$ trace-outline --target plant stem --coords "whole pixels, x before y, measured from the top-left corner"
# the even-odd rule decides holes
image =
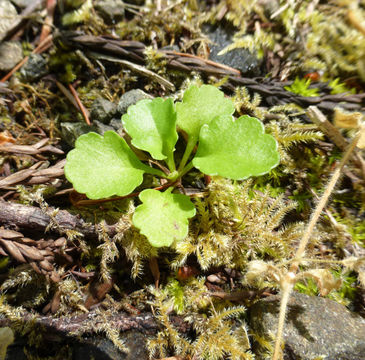
[[[92,200],[80,200],[77,202],[73,204],[76,206],[82,206],[93,205],[107,202],[116,201],[128,198],[135,197],[139,196],[140,192],[140,191],[132,193],[131,193],[127,195],[104,199]],[[155,188],[152,189],[156,190],[163,190],[167,188],[173,187],[174,183],[169,182],[165,184]]]
[[[342,158],[340,163],[335,170],[324,191],[314,211],[306,228],[294,258],[294,261],[290,267],[289,271],[283,280],[281,285],[282,289],[281,301],[277,333],[276,337],[274,353],[272,359],[273,360],[279,360],[280,347],[285,319],[287,304],[293,287],[295,275],[303,256],[311,235],[318,220],[340,176],[343,168],[347,161],[348,161],[360,138],[360,131],[358,133],[351,142]]]
[[[197,138],[195,137],[189,137],[183,157],[180,164],[179,163],[178,172],[181,173],[185,166],[197,142]]]
[[[147,173],[158,176],[158,177],[167,178],[167,175],[161,170],[155,168],[149,167],[151,166],[147,166],[142,169]]]
[[[168,156],[166,160],[165,161],[171,173],[175,172],[176,171],[176,167],[173,154],[172,151]]]
[[[290,271],[295,272],[297,271],[300,261],[304,254],[305,249],[308,243],[313,230],[333,190],[338,180],[341,175],[342,170],[344,166],[349,159],[352,153],[355,148],[360,137],[360,133],[358,133],[351,142],[342,158],[340,163],[335,170],[318,203],[311,217],[304,234],[301,240],[295,256],[295,260],[290,267]]]
[[[179,178],[180,178],[188,172],[194,167],[192,161],[190,162],[183,168],[181,172],[179,172]]]
[[[294,284],[292,280],[293,275],[296,276],[292,273],[288,273],[283,280],[283,289],[281,297],[279,317],[278,324],[278,328],[276,336],[275,347],[274,351],[273,360],[278,360],[279,358],[281,343],[285,321],[286,311],[288,301]]]

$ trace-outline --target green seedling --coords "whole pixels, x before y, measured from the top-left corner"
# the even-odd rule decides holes
[[[131,136],[131,143],[135,148],[149,153],[155,164],[160,162],[158,168],[143,163],[128,145],[126,141],[113,131],[108,131],[102,136],[92,132],[78,137],[74,149],[68,153],[65,168],[66,178],[72,183],[76,191],[83,193],[90,199],[99,199],[115,196],[126,196],[142,183],[144,174],[151,174],[167,181],[169,187],[164,193],[154,189],[144,189],[139,195],[142,204],[137,207],[133,216],[133,223],[154,247],[170,246],[176,241],[182,241],[188,234],[188,219],[195,215],[195,207],[188,196],[171,192],[178,180],[194,167],[207,175],[217,175],[236,180],[240,180],[266,173],[279,164],[279,155],[276,140],[270,135],[265,133],[263,124],[257,119],[246,115],[236,119],[232,116],[234,109],[233,102],[214,86],[204,85],[199,88],[194,85],[184,92],[183,100],[174,104],[173,100],[159,98],[143,100],[130,107],[122,119],[125,130]],[[175,146],[178,139],[178,129],[184,131],[187,136],[186,148],[178,167],[175,163]],[[197,145],[197,152],[193,154]]]
[[[301,79],[297,77],[296,77],[294,81],[290,86],[286,86],[284,87],[287,91],[300,95],[307,97],[311,97],[320,95],[319,94],[319,89],[317,88],[309,88],[311,81],[310,79]]]
[[[336,78],[328,83],[329,87],[331,87],[331,94],[341,94],[343,93],[356,94],[356,89],[354,88],[348,88],[345,83],[341,83],[339,78]]]

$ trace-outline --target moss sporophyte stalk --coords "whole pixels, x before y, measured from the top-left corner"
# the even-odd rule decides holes
[[[131,138],[131,143],[135,148],[147,152],[154,161],[163,162],[167,166],[153,167],[141,162],[126,141],[115,132],[109,130],[102,136],[93,132],[80,136],[75,143],[75,149],[69,152],[65,169],[66,178],[72,183],[76,191],[83,193],[90,199],[99,199],[130,194],[137,187],[142,184],[144,174],[149,174],[166,180],[171,185],[164,193],[154,189],[145,189],[138,194],[142,204],[137,207],[133,216],[133,223],[154,247],[169,246],[184,239],[188,232],[188,219],[193,217],[197,211],[187,195],[173,193],[174,185],[194,167],[206,175],[217,175],[235,180],[240,180],[265,174],[278,165],[280,160],[277,143],[273,136],[266,134],[262,123],[256,118],[244,115],[236,119],[233,117],[234,105],[231,99],[224,97],[224,93],[209,84],[200,87],[192,86],[184,93],[182,101],[174,103],[173,98],[164,99],[160,98],[141,100],[135,105],[129,107],[127,112],[122,118],[124,129]],[[175,148],[179,135],[177,129],[184,131],[187,135],[186,147],[179,164],[175,163]]]

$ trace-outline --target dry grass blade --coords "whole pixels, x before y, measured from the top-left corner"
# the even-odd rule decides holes
[[[169,81],[161,76],[146,68],[140,65],[132,63],[132,62],[108,55],[101,54],[93,52],[90,54],[92,55],[96,58],[105,60],[122,64],[131,70],[141,74],[141,75],[146,76],[154,80],[159,83],[166,88],[171,91],[175,91],[175,86]]]

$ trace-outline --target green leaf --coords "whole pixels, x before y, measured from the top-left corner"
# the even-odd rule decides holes
[[[161,98],[156,98],[152,100],[148,99],[139,101],[137,104],[129,107],[127,114],[123,115],[122,120],[125,129],[132,139],[132,144],[139,149],[149,152],[154,159],[161,160],[171,157],[178,138],[176,130],[176,114],[174,107],[173,100],[169,99],[165,100]]]
[[[230,116],[221,116],[216,118],[208,125],[203,126],[200,133],[199,146],[195,157],[193,160],[193,165],[205,174],[212,175],[218,175],[232,179],[239,180],[254,176],[263,175],[279,164],[280,158],[277,149],[277,141],[270,135],[264,133],[264,126],[258,119],[245,115],[235,120]]]
[[[149,168],[140,161],[129,147],[123,138],[113,131],[106,131],[103,137],[98,134],[93,132],[80,136],[76,141],[75,148],[68,153],[65,168],[65,176],[73,185],[77,192],[86,194],[88,198],[93,199],[107,198],[114,195],[123,196],[132,192],[143,180],[143,174]]]
[[[148,189],[141,192],[139,197],[143,204],[137,207],[133,216],[133,225],[138,228],[142,234],[146,236],[151,245],[156,247],[169,246],[175,241],[183,240],[188,235],[188,219],[194,216],[196,211],[194,206],[188,196],[180,194],[172,194],[168,191],[163,193],[152,189]]]
[[[210,85],[204,85],[199,88],[196,86],[191,86],[184,94],[182,103],[176,103],[177,121],[177,125],[191,137],[197,139],[199,135],[201,127],[205,124],[209,124],[215,116],[224,115],[231,115],[234,111],[234,106],[232,100],[224,97],[224,93],[215,87]]]

